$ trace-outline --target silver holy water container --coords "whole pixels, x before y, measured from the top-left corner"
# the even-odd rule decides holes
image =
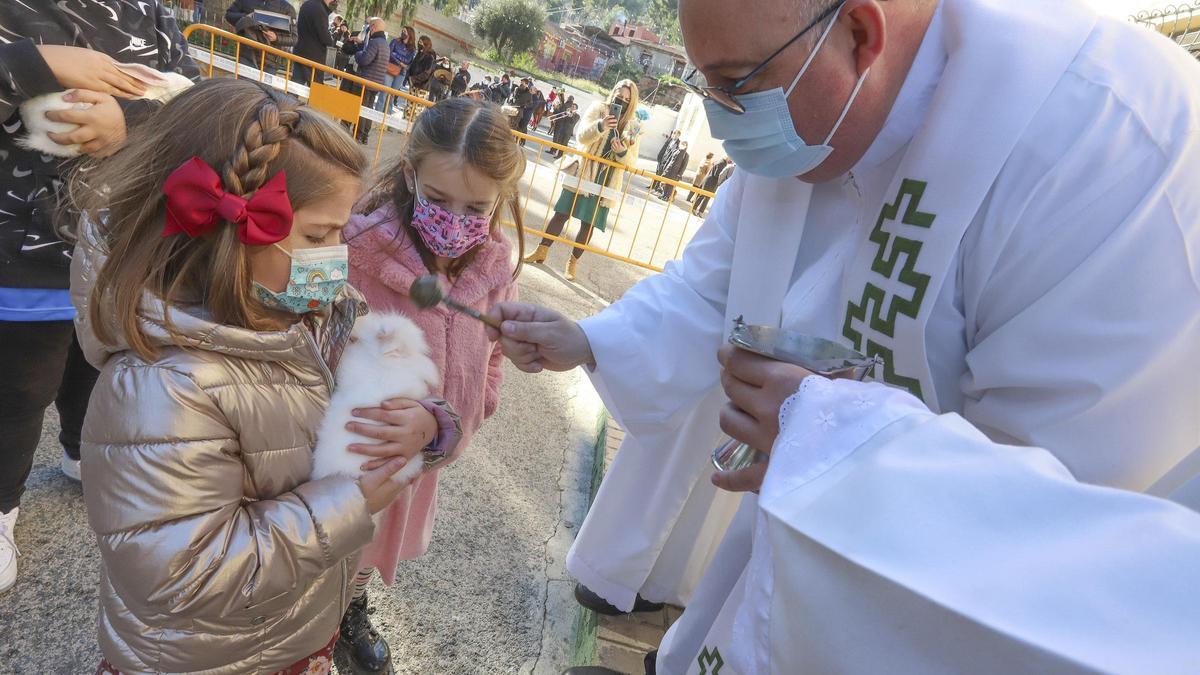
[[[880,361],[877,357],[867,357],[856,351],[829,340],[768,326],[747,325],[741,316],[734,323],[729,342],[738,348],[776,360],[799,366],[819,376],[862,380],[871,374]],[[720,471],[739,470],[750,466],[764,457],[760,452],[744,443],[727,437],[712,453],[713,465]]]

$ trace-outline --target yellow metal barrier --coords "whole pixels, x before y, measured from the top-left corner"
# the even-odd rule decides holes
[[[1186,49],[1196,58],[1200,58],[1200,2],[1167,5],[1160,9],[1143,11],[1130,18],[1135,22],[1142,24],[1167,36]]]
[[[532,135],[513,130],[515,140],[525,145],[528,164],[521,191],[522,217],[527,235],[542,237],[652,271],[660,271],[665,263],[677,257],[702,220],[686,205],[676,206],[675,196],[689,194],[710,199],[715,195],[684,182],[668,179]],[[430,101],[291,54],[212,26],[194,23],[182,31],[189,42],[190,54],[209,77],[232,76],[254,79],[297,96],[310,106],[344,123],[354,135],[363,119],[371,119],[378,131],[369,147],[372,171],[378,171],[386,151],[391,158],[403,151],[409,129]],[[601,193],[614,203],[605,233],[593,232],[587,243],[581,244],[567,237],[550,235],[545,230],[554,213],[553,207],[565,183],[579,186],[581,181],[566,170],[577,161],[610,166],[619,173]],[[391,111],[394,106],[404,106],[400,114],[384,114],[363,106],[367,90],[385,98],[384,111]],[[675,189],[671,204],[652,197],[648,186],[654,181]],[[290,81],[297,65],[309,68],[308,83]],[[253,67],[242,62],[242,48],[257,50]],[[283,65],[282,76],[272,73],[268,55]],[[556,150],[563,155],[550,161],[542,161],[547,151]],[[389,141],[384,129],[400,132]],[[578,197],[578,189],[572,201],[572,212]],[[359,93],[345,90],[359,88]],[[515,223],[503,222],[513,228]]]

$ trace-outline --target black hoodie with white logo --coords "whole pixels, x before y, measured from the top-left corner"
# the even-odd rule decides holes
[[[102,51],[120,62],[139,63],[161,71],[172,71],[198,80],[199,70],[187,54],[185,42],[169,9],[152,0],[0,0],[0,227],[0,320],[58,320],[71,318],[65,294],[50,292],[68,288],[71,246],[59,238],[54,224],[65,175],[72,162],[20,148],[15,142],[26,133],[17,107],[30,98],[63,90],[36,47],[40,45],[66,45]],[[119,99],[128,126],[134,126],[160,105],[152,101]]]

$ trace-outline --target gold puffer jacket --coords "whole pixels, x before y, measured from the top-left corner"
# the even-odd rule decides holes
[[[332,384],[331,368],[356,315],[366,308],[352,290],[323,316],[307,319],[284,332],[255,332],[211,323],[198,311],[171,310],[170,317],[184,341],[177,346],[162,327],[162,303],[149,299],[143,303],[144,324],[160,347],[159,359],[149,363],[125,347],[99,344],[88,326],[87,300],[102,258],[93,232],[84,232],[72,262],[72,292],[78,312],[77,328],[86,355],[101,370],[83,430],[82,467],[86,508],[101,551],[99,643],[106,660],[123,673],[273,673],[324,647],[333,636],[349,600],[359,550],[372,539],[374,527],[362,493],[349,477],[309,481],[316,430],[329,400]]]

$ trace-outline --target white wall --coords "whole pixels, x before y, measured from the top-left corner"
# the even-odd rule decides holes
[[[694,175],[695,171],[703,161],[705,155],[710,152],[714,153],[714,160],[718,160],[725,156],[720,141],[712,138],[707,119],[704,111],[701,97],[689,92],[685,98],[678,116],[677,128],[681,129],[681,139],[688,141],[690,162],[687,175]]]
[[[632,61],[640,66],[642,65],[643,55],[649,55],[650,59],[648,74],[655,75],[671,74],[675,66],[675,58],[667,53],[650,49],[642,45],[635,44],[628,48],[629,55]]]
[[[441,31],[458,39],[477,46],[477,48],[483,47],[483,41],[474,35],[470,25],[458,18],[445,16],[430,5],[422,3],[417,8],[415,20],[431,25]],[[414,26],[417,35],[428,34],[433,41],[435,50],[439,55],[450,56],[455,61],[463,60],[467,53],[457,41],[449,39],[441,33],[430,31],[420,26]],[[389,23],[389,35],[394,35],[398,33],[400,26],[393,18]]]
[[[684,178],[690,181],[707,153],[714,152],[714,160],[719,160],[725,156],[721,143],[712,137],[702,103],[702,99],[694,94],[687,94],[679,113],[662,106],[653,106],[650,110],[650,118],[644,125],[644,130],[638,155],[644,159],[654,160],[662,147],[667,141],[667,136],[676,129],[681,130],[681,139],[688,142],[689,162]]]
[[[649,119],[642,124],[643,132],[639,147],[639,154],[641,158],[653,160],[657,157],[658,152],[667,141],[667,137],[676,126],[678,113],[663,106],[656,105],[647,108],[650,114]]]

